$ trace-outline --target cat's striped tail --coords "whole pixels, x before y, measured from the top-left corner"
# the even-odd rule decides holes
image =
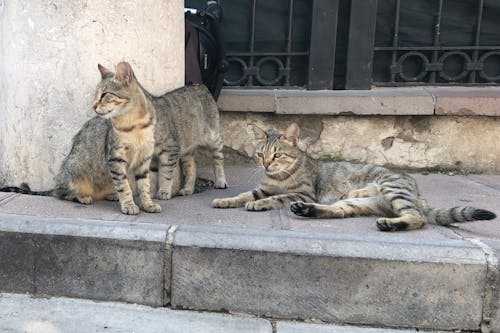
[[[491,220],[496,218],[496,214],[490,211],[467,206],[464,207],[454,207],[450,209],[438,209],[434,208],[426,207],[425,212],[429,223],[441,225],[448,225],[452,223],[460,223],[479,220]]]
[[[52,196],[53,194],[53,190],[43,191],[31,191],[31,190],[28,184],[24,183],[22,183],[19,187],[11,186],[4,187],[0,188],[0,192],[12,192],[31,195],[48,196]]]

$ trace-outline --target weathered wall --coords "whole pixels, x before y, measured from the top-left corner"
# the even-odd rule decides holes
[[[86,120],[94,116],[91,106],[94,88],[100,78],[96,65],[100,63],[111,69],[121,60],[129,60],[141,84],[154,94],[159,94],[184,84],[184,49],[183,0],[144,0],[128,1],[102,0],[0,1],[0,183],[17,184],[25,180],[35,189],[45,189],[50,188],[64,156],[68,153],[72,137]]]
[[[302,127],[302,138],[309,138],[310,142],[308,150],[311,155],[317,157],[327,157],[352,161],[374,163],[392,167],[431,168],[435,167],[452,168],[461,168],[496,173],[500,172],[500,117],[421,116],[290,116],[261,113],[231,112],[221,112],[222,130],[226,146],[244,156],[251,156],[253,152],[253,133],[248,125],[253,123],[266,130],[283,131],[290,122],[295,121]]]

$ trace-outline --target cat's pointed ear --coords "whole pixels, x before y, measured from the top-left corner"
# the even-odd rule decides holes
[[[129,84],[133,75],[133,73],[131,67],[129,63],[122,61],[124,62],[120,62],[117,66],[115,75],[115,79],[125,84]]]
[[[268,136],[266,132],[257,126],[256,125],[252,125],[252,128],[254,133],[254,137],[256,141],[264,140],[268,140],[267,139]]]
[[[101,74],[101,76],[103,79],[109,75],[113,73],[106,68],[100,64],[98,64],[98,69]]]
[[[293,143],[295,145],[297,144],[300,136],[300,127],[295,123],[291,123],[287,128],[284,133],[284,138],[289,141]]]

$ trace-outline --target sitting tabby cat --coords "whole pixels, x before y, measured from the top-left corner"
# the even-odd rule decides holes
[[[141,201],[141,208],[147,212],[161,212],[161,207],[153,202],[150,195],[149,168],[154,149],[154,132],[156,121],[156,116],[150,102],[138,87],[128,63],[122,62],[117,65],[116,74],[111,73],[99,64],[98,68],[103,79],[97,86],[93,107],[98,116],[87,121],[73,139],[73,144],[70,152],[63,162],[56,179],[56,185],[53,192],[58,198],[75,201],[84,204],[90,204],[95,200],[105,198],[109,200],[119,200],[122,212],[126,214],[138,214],[139,208],[134,202],[132,193],[128,180],[128,176],[135,177]]]
[[[298,216],[322,218],[341,218],[368,215],[382,216],[375,221],[381,231],[392,231],[422,228],[427,222],[446,226],[451,223],[478,220],[489,220],[497,217],[492,212],[471,207],[457,207],[450,209],[438,209],[430,208],[419,194],[415,180],[408,175],[391,171],[385,168],[368,164],[356,164],[345,162],[326,162],[313,159],[298,147],[300,128],[293,122],[282,135],[269,134],[256,126],[254,128],[256,143],[256,155],[265,170],[262,182],[256,190],[242,193],[233,198],[215,199],[212,204],[217,208],[244,207],[249,211],[260,211],[288,207]]]

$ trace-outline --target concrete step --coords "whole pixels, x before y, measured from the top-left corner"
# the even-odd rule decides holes
[[[236,312],[278,319],[319,320],[332,323],[399,328],[413,328],[435,330],[477,330],[490,324],[491,332],[500,332],[500,279],[499,268],[500,242],[492,240],[417,238],[382,233],[366,236],[343,234],[328,234],[206,226],[175,225],[171,226],[154,223],[35,217],[0,213],[0,292],[75,297],[97,300],[129,302],[153,306],[169,306],[174,309],[185,309],[220,312]]]
[[[500,219],[461,224],[448,228],[431,225],[412,232],[386,233],[378,231],[373,217],[332,220],[305,219],[295,216],[288,210],[249,212],[242,209],[212,209],[210,203],[214,198],[231,196],[253,188],[259,179],[252,167],[231,165],[226,168],[229,186],[228,190],[214,190],[160,202],[163,213],[129,216],[120,213],[118,203],[101,201],[88,206],[46,197],[0,193],[0,293],[27,293],[37,296],[61,296],[96,300],[135,303],[151,306],[205,311],[245,313],[275,320],[290,319],[399,329],[442,330],[478,330],[500,332],[500,276],[498,259],[500,255]],[[492,210],[500,216],[500,176],[488,175],[451,176],[439,174],[415,175],[420,190],[434,207],[469,205]],[[212,171],[199,169],[201,176],[210,179]]]
[[[12,333],[16,332],[31,333],[83,333],[138,332],[201,333],[413,333],[417,330],[396,330],[384,328],[375,328],[304,323],[285,321],[274,321],[249,316],[172,310],[164,308],[155,308],[133,304],[129,304],[106,302],[97,302],[89,300],[65,298],[33,298],[25,295],[9,294],[0,294],[0,331]]]

